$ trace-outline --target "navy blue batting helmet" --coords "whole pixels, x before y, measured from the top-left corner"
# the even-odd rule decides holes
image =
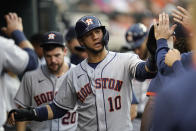
[[[83,16],[83,17],[79,19],[76,23],[75,29],[77,37],[77,38],[81,38],[88,32],[96,28],[101,28],[103,32],[103,41],[105,45],[107,45],[109,40],[109,34],[105,27],[105,26],[102,25],[100,20],[97,17],[93,16]]]
[[[148,33],[147,28],[144,24],[140,23],[138,23],[133,25],[127,30],[127,31],[125,35],[125,36],[127,43],[129,43],[131,45],[131,49],[134,49],[140,47],[141,45],[144,41]]]

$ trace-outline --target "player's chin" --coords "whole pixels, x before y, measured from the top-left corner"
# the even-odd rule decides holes
[[[94,46],[94,48],[102,48],[103,46],[104,45],[100,42],[97,42]]]
[[[102,51],[103,51],[104,47],[102,46],[92,49],[95,50],[93,51],[98,53]]]
[[[51,66],[48,68],[53,72],[57,72],[59,68],[59,66],[55,65]]]
[[[93,47],[94,49],[94,50],[98,51],[103,49],[104,48],[103,44],[97,44]]]

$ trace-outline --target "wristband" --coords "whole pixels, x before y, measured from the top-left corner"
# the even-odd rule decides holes
[[[25,33],[18,30],[16,30],[12,32],[12,38],[15,40],[15,44],[18,45],[23,41],[27,40],[26,36],[23,34]]]

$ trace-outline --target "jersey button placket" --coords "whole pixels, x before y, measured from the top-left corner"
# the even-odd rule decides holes
[[[103,97],[102,86],[100,89],[96,89],[96,98],[97,108],[98,120],[99,124],[99,128],[101,131],[105,131],[106,130],[105,126],[106,128],[105,121],[105,117],[104,106],[104,102]],[[95,73],[95,78],[101,78],[101,76],[98,70],[96,70]]]

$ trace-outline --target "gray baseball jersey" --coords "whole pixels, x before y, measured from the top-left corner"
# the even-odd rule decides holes
[[[19,89],[16,95],[15,100],[16,103],[23,107],[27,107],[30,106],[35,107],[48,104],[51,103],[58,90],[64,79],[66,75],[66,73],[60,77],[58,78],[54,75],[50,73],[46,65],[42,65],[36,70],[29,72],[25,73],[25,74],[23,78]],[[34,131],[50,131],[48,130],[55,131],[75,131],[77,126],[77,114],[75,111],[71,111],[66,113],[63,117],[59,119],[49,120],[41,122],[31,121],[29,127]],[[74,66],[76,65],[71,65]]]
[[[132,131],[132,126],[130,118],[130,106],[132,99],[131,81],[135,76],[136,68],[139,63],[142,62],[137,55],[133,54],[125,53],[119,53],[109,52],[104,60],[99,63],[95,69],[89,66],[87,60],[85,60],[78,65],[68,73],[59,91],[54,100],[55,104],[60,107],[66,109],[73,109],[77,103],[78,105],[78,126],[77,130],[80,131],[107,131]]]
[[[0,127],[5,123],[7,114],[6,109],[5,96],[3,95],[7,94],[4,92],[6,91],[2,81],[3,77],[3,71],[4,69],[8,69],[8,70],[18,74],[18,73],[22,73],[25,70],[29,60],[28,54],[23,50],[14,44],[14,41],[11,39],[7,39],[3,37],[0,36],[0,97],[1,95],[0,104]]]

